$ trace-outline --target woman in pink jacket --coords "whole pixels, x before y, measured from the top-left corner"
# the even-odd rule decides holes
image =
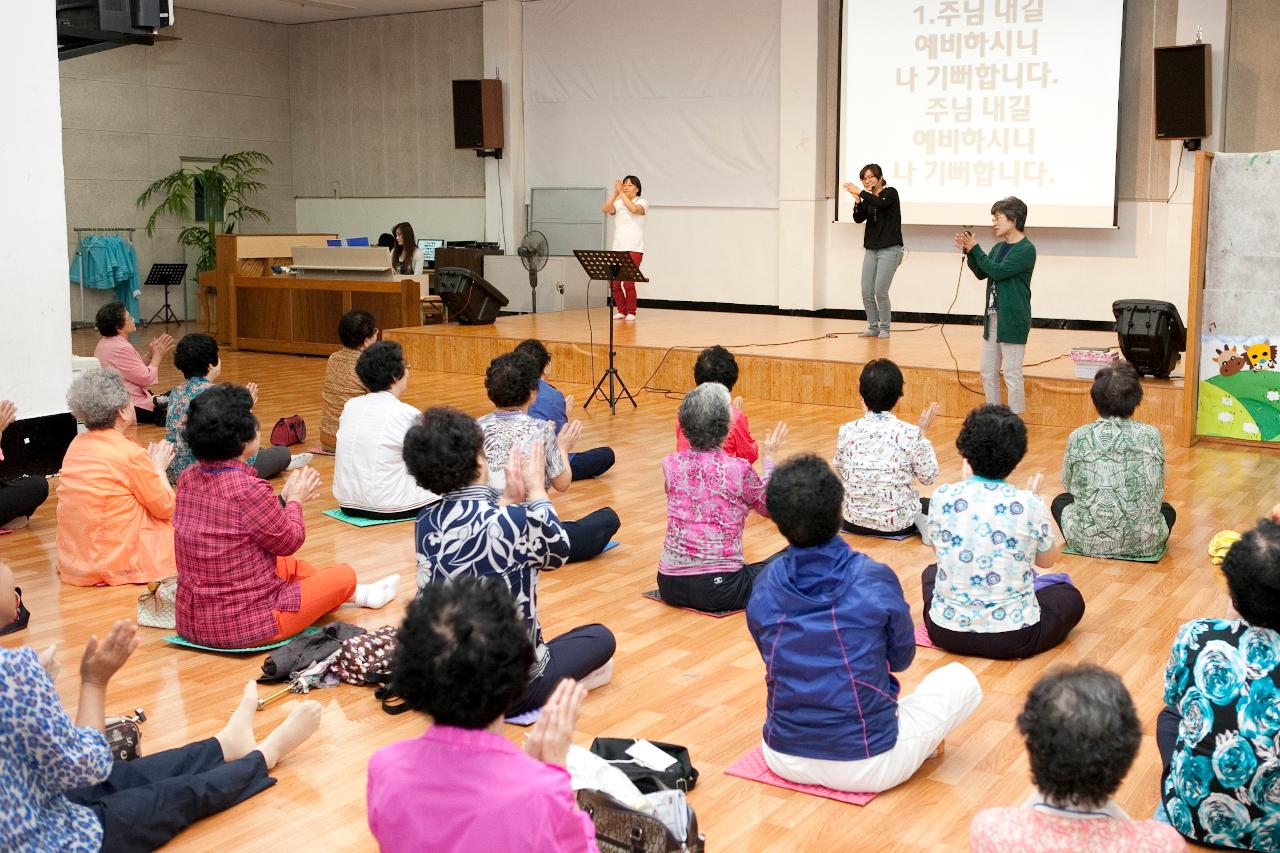
[[[174,349],[175,343],[169,333],[161,334],[149,342],[147,355],[142,358],[129,342],[128,336],[137,330],[136,322],[121,303],[112,302],[99,309],[95,318],[95,324],[101,336],[94,353],[102,367],[116,370],[123,378],[136,412],[137,423],[165,425],[165,399],[152,396],[148,387],[158,381],[158,364],[164,356]]]

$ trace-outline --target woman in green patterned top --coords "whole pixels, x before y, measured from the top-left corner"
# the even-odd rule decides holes
[[[1075,429],[1069,437],[1064,462],[1062,481],[1067,492],[1054,499],[1051,509],[1071,550],[1093,557],[1154,561],[1163,556],[1176,516],[1173,507],[1163,501],[1165,470],[1163,438],[1155,427],[1131,419],[1144,394],[1136,369],[1126,361],[1097,372],[1090,394],[1100,419]]]
[[[1002,373],[1008,393],[1008,408],[1021,415],[1026,409],[1023,376],[1025,348],[1031,325],[1030,282],[1036,259],[1036,248],[1023,233],[1028,213],[1027,204],[1012,195],[997,202],[991,208],[993,236],[998,241],[989,254],[983,250],[972,233],[968,231],[955,235],[955,245],[966,253],[968,266],[978,280],[987,280],[985,306],[984,343],[980,367],[987,404],[998,405],[1002,403],[999,381]]]

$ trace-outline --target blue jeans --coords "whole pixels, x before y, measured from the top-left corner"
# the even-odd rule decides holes
[[[894,275],[903,258],[904,247],[900,245],[881,249],[869,249],[865,251],[861,282],[863,302],[869,329],[889,332],[891,315],[889,289]]]

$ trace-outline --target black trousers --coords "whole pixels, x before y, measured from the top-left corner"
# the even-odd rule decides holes
[[[71,790],[66,795],[72,802],[89,807],[103,824],[103,853],[131,853],[135,851],[150,851],[162,846],[194,822],[232,807],[273,785],[262,754],[255,751],[236,761],[224,762],[221,747],[215,738],[129,761],[116,761],[107,779],[100,784]]]
[[[271,446],[260,448],[252,464],[258,477],[262,479],[270,479],[281,473],[288,467],[292,455],[288,446]]]
[[[784,552],[779,551],[762,561],[744,565],[740,570],[694,575],[670,575],[658,572],[658,588],[664,603],[705,612],[718,613],[745,609],[750,599],[756,579],[763,573],[769,562]]]
[[[600,447],[584,451],[569,454],[569,461],[572,474],[572,481],[584,480],[600,476],[611,468],[615,463],[615,455],[610,447]]]
[[[35,511],[48,497],[49,489],[47,481],[42,477],[22,477],[17,479],[6,481],[0,481],[0,526],[20,517],[31,516]]]
[[[841,527],[842,531],[850,534],[877,537],[894,537],[913,534],[919,535],[919,529],[914,523],[899,531],[883,531],[854,524],[842,518]],[[921,508],[920,512],[927,515],[929,510],[929,498],[921,497],[920,502]]]
[[[578,562],[591,559],[599,555],[620,527],[620,520],[616,512],[610,507],[603,507],[576,521],[563,521],[562,525],[570,540],[570,554],[567,562]]]
[[[1061,519],[1063,510],[1075,500],[1073,495],[1069,493],[1061,493],[1053,499],[1050,507],[1052,516],[1061,531]],[[1162,502],[1160,511],[1171,533],[1176,520],[1176,511],[1168,502]]]
[[[1085,611],[1085,603],[1079,591],[1069,584],[1056,584],[1045,587],[1035,593],[1041,612],[1040,622],[1012,631],[994,633],[960,632],[938,626],[929,616],[936,581],[937,567],[934,563],[922,572],[923,617],[929,637],[938,647],[955,654],[1001,660],[1026,659],[1058,646],[1079,622]]]
[[[167,396],[164,402],[152,396],[153,409],[149,410],[139,407],[135,407],[136,420],[138,424],[151,424],[163,427],[166,425],[167,401]]]
[[[611,631],[601,624],[595,623],[576,628],[547,642],[550,655],[547,667],[540,676],[530,682],[525,694],[509,714],[514,715],[522,714],[543,706],[558,683],[565,678],[581,679],[605,665],[613,656],[616,650],[616,640]]]

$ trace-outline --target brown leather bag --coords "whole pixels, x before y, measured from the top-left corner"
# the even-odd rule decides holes
[[[633,809],[603,791],[583,789],[576,792],[577,805],[591,817],[596,829],[596,842],[601,853],[704,853],[705,839],[698,831],[696,816],[690,807],[687,839],[680,842],[661,819]]]

